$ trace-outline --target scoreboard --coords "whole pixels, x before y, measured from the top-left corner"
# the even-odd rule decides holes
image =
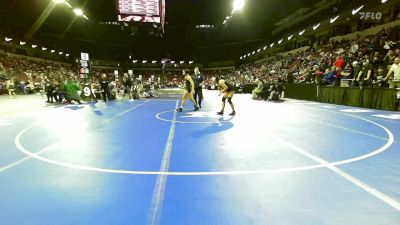
[[[118,20],[126,22],[141,22],[160,23],[162,27],[164,26],[165,14],[165,0],[118,0]]]
[[[133,15],[142,15],[155,16],[159,16],[160,14],[159,0],[120,0],[119,3],[119,10],[120,14]]]

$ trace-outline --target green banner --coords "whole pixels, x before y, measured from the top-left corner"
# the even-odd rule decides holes
[[[396,95],[397,89],[379,88],[365,88],[361,89],[358,87],[320,87],[319,92],[319,96],[318,100],[321,102],[335,104],[376,109],[391,110],[396,111]]]

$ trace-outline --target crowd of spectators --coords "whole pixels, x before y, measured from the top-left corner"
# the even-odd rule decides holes
[[[393,64],[399,64],[400,54],[400,42],[397,34],[388,30],[383,30],[376,36],[360,37],[356,40],[331,41],[324,44],[311,46],[307,49],[287,54],[280,54],[255,62],[244,64],[236,68],[205,70],[201,71],[205,78],[204,85],[209,88],[215,86],[217,79],[228,79],[239,88],[247,84],[254,84],[258,86],[253,92],[253,96],[257,97],[264,89],[276,84],[289,83],[315,83],[319,85],[346,86],[355,86],[398,87],[398,69],[394,70]],[[63,95],[62,88],[69,80],[81,85],[83,81],[78,75],[78,67],[68,64],[42,60],[26,57],[18,57],[0,53],[0,90],[8,90],[10,95],[17,93],[22,94],[38,92],[49,95],[48,101],[52,102],[51,92],[59,92],[52,97]],[[129,76],[142,88],[160,86],[162,82],[164,87],[182,87],[184,83],[182,74],[180,70],[168,71],[163,72],[159,69],[155,70],[134,71]],[[94,89],[100,90],[102,80],[107,79],[115,91],[122,90],[124,85],[124,71],[119,71],[119,75],[115,75],[115,69],[99,69],[95,68],[92,72],[92,81]],[[389,82],[394,79],[397,83]],[[105,78],[101,78],[105,73]]]
[[[314,46],[304,51],[300,51],[292,54],[282,55],[271,57],[261,62],[252,63],[241,66],[236,73],[241,75],[242,79],[252,82],[258,79],[265,81],[276,80],[283,83],[316,83],[320,85],[345,86],[366,86],[389,87],[388,79],[392,78],[393,72],[387,77],[388,73],[395,62],[395,59],[400,57],[400,42],[398,38],[394,39],[389,39],[389,31],[384,30],[375,36],[361,37],[355,41],[351,41],[329,42],[324,45],[318,46]]]
[[[70,76],[74,76],[74,71],[72,65],[62,63],[58,63],[49,61],[45,61],[38,59],[22,57],[10,56],[0,53],[0,78],[1,90],[6,90],[20,94],[26,94],[45,91],[47,83],[63,80]]]

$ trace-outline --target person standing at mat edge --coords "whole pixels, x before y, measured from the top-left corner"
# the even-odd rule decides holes
[[[400,87],[400,58],[398,57],[397,56],[394,60],[394,64],[390,67],[390,69],[387,74],[383,81],[385,81],[390,80],[388,79],[392,78],[390,82],[390,88],[395,88],[399,89]],[[399,97],[400,95],[400,90],[398,93]],[[393,73],[393,76],[390,75]]]
[[[111,94],[109,84],[109,79],[108,81],[107,76],[106,74],[102,74],[101,80],[100,81],[102,93],[103,98],[104,102],[106,102],[108,98],[108,101],[111,101]]]
[[[222,101],[222,107],[221,111],[216,114],[221,115],[225,114],[224,113],[225,106],[225,102],[228,98],[228,101],[231,107],[232,111],[232,113],[228,114],[231,116],[236,115],[235,109],[232,100],[233,96],[235,92],[234,91],[234,85],[229,82],[225,80],[219,80],[218,82],[219,90],[220,90],[219,97],[222,93],[223,94]]]
[[[123,98],[124,98],[126,94],[127,94],[131,102],[132,100],[133,102],[132,87],[133,82],[132,80],[129,76],[128,74],[124,74],[123,82],[124,90]]]
[[[194,98],[200,108],[201,108],[201,105],[203,97],[202,89],[204,78],[204,77],[200,72],[198,67],[195,67],[194,71],[195,75],[194,77],[195,85],[195,91]]]
[[[185,85],[184,88],[184,92],[182,98],[181,107],[175,110],[179,111],[177,112],[182,112],[182,111],[185,106],[187,98],[188,99],[189,99],[193,102],[195,109],[194,109],[195,111],[199,110],[199,106],[198,105],[194,99],[194,95],[195,87],[194,82],[192,78],[188,73],[187,75],[185,70],[183,70],[182,73],[184,76]]]

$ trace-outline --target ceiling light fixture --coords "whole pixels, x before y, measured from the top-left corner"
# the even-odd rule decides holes
[[[234,13],[234,12],[242,10],[244,8],[245,2],[244,0],[235,0],[233,4],[233,9],[232,13]]]
[[[320,25],[320,23],[316,24],[318,25],[313,26],[313,30],[316,30]]]
[[[83,14],[83,13],[82,9],[77,8],[72,11],[78,16],[82,16]]]
[[[339,15],[334,18],[330,19],[330,22],[331,24],[335,22],[339,17]]]
[[[364,6],[365,5],[360,6],[359,8],[355,9],[352,10],[352,15],[354,15],[358,13]]]

